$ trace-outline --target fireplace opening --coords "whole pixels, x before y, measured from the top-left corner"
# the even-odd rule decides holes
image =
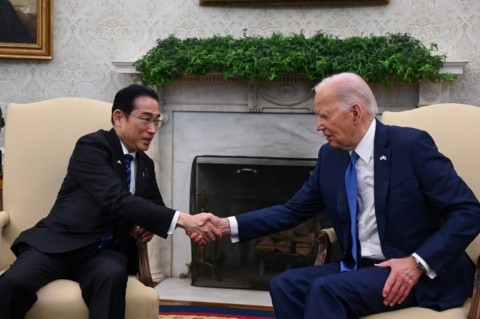
[[[308,178],[316,163],[315,159],[216,156],[197,156],[194,160],[192,166],[190,212],[195,213],[209,211],[220,217],[230,216],[286,202],[293,196]],[[259,290],[267,290],[271,278],[286,269],[314,265],[318,247],[315,241],[315,235],[321,228],[330,227],[324,213],[320,215],[294,228],[247,242],[232,244],[229,237],[220,239],[212,243],[203,246],[192,243],[192,262],[191,267],[192,285],[206,287],[239,288]]]

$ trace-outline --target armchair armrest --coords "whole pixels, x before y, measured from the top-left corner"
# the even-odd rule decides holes
[[[147,243],[142,241],[140,236],[136,237],[137,248],[139,256],[139,270],[138,277],[139,281],[143,283],[146,286],[154,288],[155,284],[152,279],[150,269],[148,256]]]
[[[318,243],[318,253],[314,265],[320,265],[324,264],[328,261],[330,257],[333,244],[337,242],[337,237],[335,232],[333,228],[321,229],[317,234],[316,239]]]
[[[480,256],[477,260],[475,277],[474,280],[474,286],[473,290],[471,303],[470,308],[467,319],[480,319]]]
[[[7,225],[8,225],[9,221],[9,216],[8,212],[4,211],[0,211],[0,230]]]

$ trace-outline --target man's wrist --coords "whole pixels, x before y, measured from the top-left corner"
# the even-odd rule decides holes
[[[423,273],[427,273],[427,270],[420,260],[418,259],[413,255],[410,257],[414,257],[413,258],[415,262],[415,265],[417,268],[418,269]]]
[[[231,229],[229,219],[226,217],[222,218],[221,219],[221,223],[220,230],[223,236],[227,236],[231,234]]]

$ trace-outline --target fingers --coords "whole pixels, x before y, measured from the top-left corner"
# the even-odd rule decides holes
[[[398,280],[391,288],[386,296],[384,295],[385,299],[384,300],[384,304],[388,306],[394,306],[394,305],[402,303],[406,298],[410,292],[412,288],[412,287],[400,280]]]
[[[192,240],[196,243],[201,245],[212,242],[218,238],[222,237],[221,233],[214,225],[209,222],[207,222],[202,228],[201,226],[201,231],[197,232],[190,231],[186,231],[186,233],[190,238]]]
[[[203,213],[203,217],[200,217],[200,222],[197,224],[199,228],[199,230],[198,230],[204,239],[208,242],[214,241],[217,238],[221,237],[222,235],[221,233],[214,224],[210,221],[211,219],[212,214],[208,213]]]
[[[215,240],[216,238],[214,232],[216,228],[209,222],[202,227],[202,231],[203,231],[202,235],[207,242],[211,242]]]
[[[207,242],[211,242],[218,238],[222,237],[222,233],[218,227],[220,218],[219,218],[212,214],[203,212],[199,214],[195,215],[197,219],[197,223],[198,231]]]
[[[153,237],[154,235],[155,234],[141,227],[137,226],[136,227],[136,236],[141,238],[143,243],[149,242]]]
[[[225,234],[229,233],[230,229],[229,223],[226,218],[220,218],[210,213],[203,212],[198,214],[192,215],[185,213],[181,213],[179,218],[177,222],[177,225],[185,229],[186,233],[191,239],[197,243],[202,244],[209,243],[221,237]],[[222,229],[224,230],[222,233]]]
[[[406,258],[396,259],[391,259],[377,265],[381,267],[390,267],[391,269],[390,273],[385,283],[382,295],[384,298],[384,304],[388,306],[394,306],[395,304],[399,304],[403,302],[409,294],[416,283],[421,273],[419,274],[414,263],[412,264],[411,256]]]
[[[198,225],[199,227],[204,226],[207,222],[211,220],[212,216],[214,216],[214,215],[210,213],[203,212],[197,215],[198,217],[199,215]]]

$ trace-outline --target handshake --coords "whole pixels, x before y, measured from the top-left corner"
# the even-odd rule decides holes
[[[177,223],[177,226],[183,228],[188,236],[196,243],[202,245],[213,241],[221,237],[230,235],[231,231],[230,224],[227,218],[220,218],[210,213],[204,212],[195,215],[191,215],[186,213],[180,213]]]

